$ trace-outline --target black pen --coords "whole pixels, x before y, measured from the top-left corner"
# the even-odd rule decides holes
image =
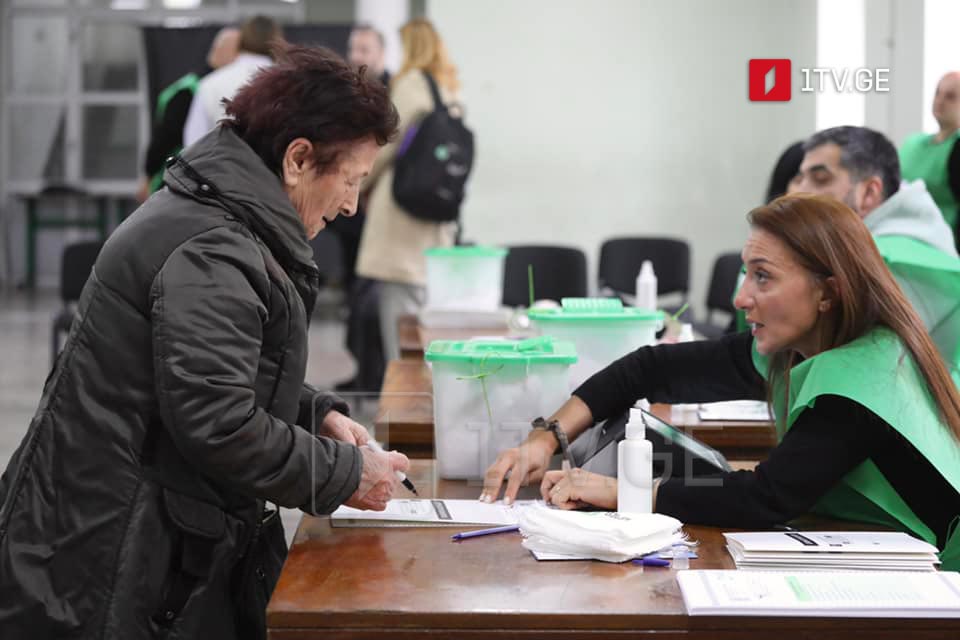
[[[415,495],[419,495],[413,484],[402,471],[397,470],[396,473],[402,484],[405,487]],[[384,450],[380,444],[371,438],[366,442],[366,446],[377,451],[384,452]]]

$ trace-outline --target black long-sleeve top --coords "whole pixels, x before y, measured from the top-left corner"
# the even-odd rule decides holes
[[[769,456],[752,471],[737,471],[709,477],[719,482],[686,486],[682,478],[667,478],[658,489],[656,510],[687,523],[740,528],[767,528],[804,514],[847,473],[869,457],[917,516],[937,535],[938,545],[944,547],[950,522],[960,513],[960,494],[916,448],[893,427],[862,405],[844,396],[827,395],[819,397],[814,406],[804,410]],[[639,348],[590,378],[573,393],[588,405],[595,420],[599,421],[620,414],[642,397],[652,402],[681,403],[765,398],[765,381],[755,369],[751,358],[752,338],[749,333],[728,335],[716,340]]]
[[[183,146],[183,131],[193,98],[194,92],[189,88],[185,87],[172,96],[165,107],[163,117],[158,119],[153,123],[150,139],[143,163],[144,174],[149,178],[164,169],[167,158]],[[196,72],[199,77],[203,77],[210,69]]]
[[[148,148],[145,156],[143,168],[146,176],[150,177],[163,169],[166,158],[182,147],[183,139],[183,128],[192,102],[193,92],[185,88],[174,95],[167,104],[163,118],[154,123]]]

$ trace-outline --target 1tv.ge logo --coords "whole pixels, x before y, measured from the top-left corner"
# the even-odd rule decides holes
[[[856,92],[889,92],[889,68],[860,68],[856,69],[822,68],[800,68],[802,79],[800,92],[824,91],[826,87],[831,85],[837,93]],[[750,59],[748,69],[749,101],[790,101],[792,92],[792,64],[790,59]]]

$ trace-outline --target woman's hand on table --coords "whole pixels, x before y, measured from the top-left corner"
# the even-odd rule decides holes
[[[485,502],[492,502],[496,500],[505,480],[504,501],[508,505],[514,501],[521,486],[540,480],[543,476],[558,445],[556,437],[548,431],[538,430],[531,432],[526,441],[518,447],[503,451],[485,473],[483,490],[479,499]]]
[[[541,484],[541,496],[546,503],[568,510],[591,506],[615,511],[617,507],[617,478],[591,473],[578,468],[567,471],[558,470],[550,471],[545,474]]]

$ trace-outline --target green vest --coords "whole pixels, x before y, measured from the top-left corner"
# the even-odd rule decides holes
[[[956,383],[960,386],[960,260],[917,240],[901,236],[875,236],[874,239],[880,253],[922,319]]]
[[[940,419],[936,405],[916,365],[897,336],[888,328],[876,328],[852,342],[809,358],[791,369],[789,399],[784,398],[782,380],[775,384],[772,396],[779,440],[806,408],[814,406],[819,396],[829,394],[849,398],[876,414],[909,441],[946,479],[956,490],[960,491],[960,445]],[[918,518],[869,458],[847,474],[840,483],[819,500],[813,511],[832,517],[869,522],[907,531],[933,544],[937,543],[936,535]],[[960,570],[960,513],[951,525],[946,545],[940,554],[943,570]],[[768,376],[768,360],[754,349],[753,361],[760,374]]]
[[[181,91],[186,90],[195,95],[200,79],[197,74],[192,72],[186,74],[170,85],[163,90],[158,97],[155,115],[155,122],[161,122],[164,116],[167,106],[174,96]],[[162,169],[150,177],[150,192],[153,193],[162,187],[164,170]],[[176,155],[183,147],[179,147],[171,151],[171,155]]]
[[[920,133],[912,135],[904,142],[899,151],[902,175],[903,179],[910,181],[921,179],[925,182],[927,188],[951,228],[957,228],[958,203],[950,187],[947,164],[955,143],[960,137],[960,130],[941,143],[935,143],[933,135]]]

